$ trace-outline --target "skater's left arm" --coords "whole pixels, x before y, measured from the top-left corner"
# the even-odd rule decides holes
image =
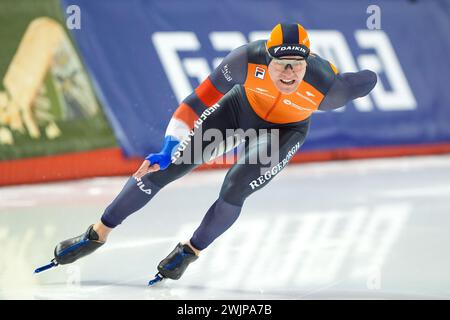
[[[343,106],[354,99],[365,96],[374,88],[377,82],[377,77],[375,73],[369,70],[361,70],[363,71],[337,74],[330,88],[318,109],[323,111],[328,110],[332,110]]]

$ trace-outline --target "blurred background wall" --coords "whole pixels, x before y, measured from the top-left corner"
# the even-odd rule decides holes
[[[0,185],[61,180],[97,176],[124,175],[133,172],[146,154],[159,150],[168,121],[180,102],[210,73],[231,50],[249,41],[265,39],[273,26],[281,22],[299,22],[310,32],[312,51],[334,63],[341,73],[371,68],[378,76],[378,84],[369,96],[358,99],[338,111],[314,114],[309,138],[293,161],[308,161],[446,153],[450,152],[450,69],[446,63],[450,52],[450,1],[365,0],[279,1],[271,0],[213,1],[63,0],[0,0]]]

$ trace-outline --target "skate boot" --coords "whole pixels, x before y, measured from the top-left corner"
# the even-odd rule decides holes
[[[68,239],[61,242],[55,247],[54,252],[54,257],[49,264],[39,268],[35,270],[35,273],[39,273],[46,270],[56,266],[61,265],[72,263],[81,258],[93,252],[105,243],[100,241],[97,233],[93,230],[93,225],[92,224],[85,233],[79,236]]]
[[[182,276],[189,264],[197,259],[198,257],[195,253],[187,244],[183,244],[179,243],[171,253],[164,259],[159,263],[158,268],[158,272],[155,276],[155,278],[149,281],[149,285],[153,285],[156,283],[161,281],[166,278],[177,280]]]

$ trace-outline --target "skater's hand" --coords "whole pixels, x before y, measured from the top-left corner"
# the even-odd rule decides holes
[[[133,176],[135,178],[139,180],[145,175],[151,172],[159,171],[160,170],[164,170],[169,167],[172,162],[171,155],[173,150],[180,142],[171,136],[166,136],[165,139],[164,145],[161,151],[157,153],[152,153],[147,156],[144,161],[140,167]]]
[[[153,172],[160,170],[160,165],[157,163],[150,165],[150,161],[149,160],[145,160],[141,165],[140,167],[133,175],[134,178],[139,180],[145,175],[148,173]]]

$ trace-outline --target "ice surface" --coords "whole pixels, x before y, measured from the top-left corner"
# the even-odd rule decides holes
[[[169,253],[178,242],[189,238],[217,196],[226,171],[205,171],[189,174],[165,188],[144,208],[130,217],[112,233],[107,244],[91,255],[71,265],[63,266],[33,276],[33,269],[49,262],[57,242],[84,232],[88,225],[98,220],[103,210],[121,189],[128,177],[88,179],[70,182],[0,188],[0,299],[313,299],[450,299],[450,155],[438,156],[334,162],[290,165],[269,184],[248,199],[238,220],[226,233],[212,244],[178,281],[168,280],[156,287],[148,288],[146,283],[155,275],[157,263]]]

